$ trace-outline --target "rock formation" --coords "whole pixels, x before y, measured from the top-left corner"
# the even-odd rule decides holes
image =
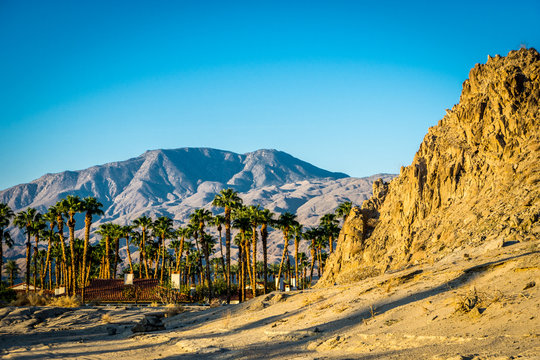
[[[381,181],[373,183],[373,198],[364,202],[361,209],[356,208],[351,211],[339,237],[337,250],[330,258],[321,285],[359,280],[363,277],[389,270],[402,268],[411,264],[438,261],[461,249],[486,249],[520,241],[538,241],[540,237],[540,126],[540,54],[533,48],[512,51],[505,57],[489,57],[486,64],[478,64],[470,71],[469,79],[464,82],[459,104],[455,105],[426,135],[410,166],[402,168],[399,176],[387,184]]]

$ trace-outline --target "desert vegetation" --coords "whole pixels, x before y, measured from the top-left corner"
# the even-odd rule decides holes
[[[37,209],[29,208],[15,214],[7,204],[0,204],[0,239],[3,245],[12,246],[13,242],[7,228],[12,224],[23,230],[26,235],[26,266],[23,272],[26,283],[26,292],[50,291],[63,287],[68,295],[81,297],[85,302],[85,289],[93,279],[120,279],[131,273],[135,279],[158,279],[161,289],[167,289],[167,300],[205,299],[222,298],[229,302],[234,295],[241,301],[273,290],[282,278],[285,284],[305,288],[311,285],[315,269],[321,276],[327,256],[333,251],[335,241],[340,230],[340,219],[344,220],[353,205],[349,202],[342,203],[334,212],[322,216],[318,227],[306,228],[296,220],[296,215],[291,213],[276,214],[258,205],[245,205],[236,191],[226,188],[214,197],[213,212],[207,209],[194,209],[186,224],[177,224],[168,216],[155,217],[142,216],[127,224],[101,223],[98,228],[92,226],[96,218],[103,215],[103,205],[94,197],[82,198],[70,195],[51,206],[42,214]],[[280,263],[268,263],[267,242],[269,231],[280,231],[284,244]],[[21,271],[14,260],[9,259],[3,267],[11,285]],[[84,214],[84,240],[75,236],[77,214]],[[299,243],[304,240],[309,242],[310,254],[299,252]],[[231,259],[231,247],[238,252],[238,258],[234,263]],[[175,288],[178,296],[171,297],[171,288]],[[174,273],[178,280],[173,285],[171,277]]]

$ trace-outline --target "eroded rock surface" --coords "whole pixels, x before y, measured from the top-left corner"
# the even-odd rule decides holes
[[[521,241],[537,241],[540,237],[540,140],[540,54],[534,49],[521,49],[510,53],[505,57],[489,57],[486,64],[478,64],[470,71],[469,78],[464,82],[459,104],[455,105],[436,126],[430,128],[410,166],[402,168],[399,176],[387,186],[382,182],[374,183],[374,197],[363,204],[362,209],[353,209],[340,235],[337,250],[330,259],[321,284],[327,284],[357,280],[365,275],[403,267],[414,263],[439,261],[457,249],[486,247],[491,248]]]

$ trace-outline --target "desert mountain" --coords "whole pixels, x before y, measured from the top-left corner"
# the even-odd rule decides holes
[[[401,169],[400,175],[389,183],[380,180],[374,184],[374,196],[359,208],[353,209],[339,237],[338,249],[331,259],[324,275],[325,283],[354,281],[366,276],[425,262],[433,263],[459,254],[466,257],[508,244],[527,241],[537,242],[540,237],[540,82],[540,55],[534,48],[510,52],[506,57],[489,57],[486,64],[478,64],[470,71],[469,79],[464,82],[459,104],[455,105],[436,126],[429,129],[411,165]]]
[[[178,149],[148,151],[140,156],[129,160],[101,165],[78,171],[67,171],[55,174],[48,174],[27,184],[22,184],[0,192],[0,201],[8,204],[15,212],[33,206],[42,212],[49,206],[68,195],[95,196],[104,204],[105,215],[97,220],[94,226],[110,221],[123,224],[144,214],[154,216],[166,215],[175,219],[177,225],[184,223],[194,208],[211,208],[211,201],[220,190],[229,187],[238,191],[246,204],[260,204],[278,213],[288,211],[297,213],[301,222],[306,225],[315,225],[322,214],[333,211],[341,201],[351,201],[358,205],[371,195],[372,182],[380,176],[359,179],[321,169],[281,151],[273,150],[260,150],[244,154],[205,148],[182,148]],[[7,252],[7,256],[21,255],[24,236],[16,229],[12,229],[18,245]],[[270,258],[279,256],[280,252],[276,244],[280,240],[278,232],[273,232],[270,239]],[[81,215],[77,221],[77,228],[82,229],[83,220]],[[382,175],[388,181],[392,175]],[[83,236],[79,229],[79,237]]]

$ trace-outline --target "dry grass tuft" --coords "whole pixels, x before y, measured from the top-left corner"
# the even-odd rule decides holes
[[[303,306],[308,306],[315,303],[325,300],[325,298],[323,295],[319,294],[310,294],[310,295],[304,298],[303,301]]]
[[[41,291],[36,293],[32,292],[26,293],[18,293],[16,299],[11,302],[11,306],[46,306],[50,300],[50,297],[46,295]]]
[[[288,296],[282,293],[278,293],[272,298],[272,302],[275,304],[282,301],[286,301],[287,297]]]
[[[222,326],[225,329],[230,329],[231,313],[230,309],[229,311],[228,309],[227,311],[223,317]]]
[[[81,301],[79,297],[77,296],[60,296],[62,297],[52,298],[51,301],[46,305],[50,306],[67,307],[78,307],[81,305]]]
[[[215,308],[221,306],[221,300],[217,298],[215,298],[211,300],[209,305],[211,309],[212,308]]]
[[[484,307],[486,299],[479,293],[474,288],[473,290],[463,294],[457,295],[455,302],[455,312],[464,314],[471,312],[474,308],[479,309]]]
[[[180,314],[186,311],[186,310],[183,306],[175,304],[167,304],[166,307],[165,317],[172,317],[176,315]]]
[[[152,307],[158,307],[159,305],[156,301],[152,301],[154,302],[151,302],[149,306]]]
[[[101,322],[104,323],[108,324],[112,322],[112,317],[108,314],[103,314],[101,318]]]

